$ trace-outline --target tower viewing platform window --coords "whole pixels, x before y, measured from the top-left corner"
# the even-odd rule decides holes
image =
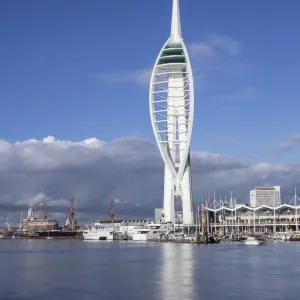
[[[176,48],[181,48],[182,50],[182,45],[180,44],[167,44],[165,47],[165,49]]]
[[[162,53],[158,64],[160,65],[172,63],[186,63],[186,60],[183,49],[181,44],[167,44],[164,49]]]
[[[176,55],[172,56],[165,56],[160,58],[158,65],[173,63],[186,63],[186,60],[184,55]]]
[[[176,48],[178,49],[168,49],[164,51],[163,52],[161,56],[162,57],[168,56],[179,55],[184,55],[183,49]]]

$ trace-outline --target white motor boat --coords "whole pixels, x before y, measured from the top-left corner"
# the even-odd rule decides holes
[[[110,241],[114,240],[114,230],[111,228],[107,228],[99,226],[94,226],[90,228],[87,228],[89,229],[83,231],[83,239],[86,240],[105,240]]]
[[[145,241],[147,240],[147,236],[149,232],[149,230],[147,229],[138,229],[134,234],[133,232],[132,239],[134,241]]]
[[[251,246],[261,245],[264,244],[264,241],[258,239],[254,237],[250,237],[252,236],[248,237],[247,238],[243,243],[244,245]]]
[[[151,239],[157,239],[158,236],[163,235],[169,234],[174,227],[170,222],[168,223],[151,223],[147,225],[147,228],[139,228],[135,229],[135,231],[132,236],[132,240],[135,241],[145,241]]]

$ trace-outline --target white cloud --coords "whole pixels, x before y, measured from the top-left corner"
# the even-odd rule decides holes
[[[209,133],[205,135],[212,140],[217,140],[222,143],[226,143],[230,144],[238,142],[239,139],[231,134],[227,133],[218,134],[216,133]]]
[[[204,38],[200,41],[191,43],[187,45],[193,64],[194,69],[198,70],[201,72],[205,72],[213,70],[220,70],[224,68],[225,64],[227,71],[229,62],[236,64],[239,60],[240,55],[242,52],[242,45],[237,41],[230,37],[222,35],[214,34],[209,34]]]
[[[93,77],[102,82],[113,83],[125,83],[129,82],[136,83],[142,85],[149,85],[152,69],[141,69],[143,70],[129,71],[123,71],[115,72],[108,74],[97,74],[93,75]]]
[[[243,86],[245,87],[241,87],[237,92],[234,92],[225,96],[223,100],[233,102],[238,101],[249,101],[254,99],[256,89],[252,86]]]
[[[277,147],[277,151],[289,151],[298,146],[299,146],[300,142],[300,134],[295,134],[293,135],[287,139],[288,140],[284,142],[279,144]]]
[[[219,49],[228,54],[234,56],[241,54],[242,50],[242,44],[230,37],[222,35],[216,34],[210,34],[207,39],[208,44],[214,49]]]
[[[207,36],[203,40],[189,44],[188,47],[190,51],[191,56],[196,57],[206,58],[219,57],[221,53],[232,56],[239,56],[242,52],[242,45],[237,41],[230,37],[222,35],[215,34],[211,34]]]
[[[193,43],[189,45],[189,47],[190,55],[193,57],[199,56],[202,58],[210,58],[214,56],[215,56],[215,52],[213,48],[208,44],[204,42],[199,42],[197,43]]]
[[[212,59],[217,60],[221,58],[221,57],[225,55],[234,57],[240,55],[242,52],[242,45],[237,41],[230,37],[222,35],[214,34],[210,34],[205,38],[201,41],[188,44],[189,51],[192,58],[205,59]]]
[[[31,197],[29,197],[26,199],[22,199],[15,202],[15,205],[23,207],[23,206],[27,206],[31,205],[32,207],[43,206],[45,202],[47,206],[48,207],[65,207],[70,206],[70,201],[67,199],[54,199],[48,196],[44,193],[42,192],[38,192],[38,193]]]
[[[194,72],[201,80],[196,79],[196,89],[199,85],[204,91],[209,92],[210,101],[212,100],[232,102],[235,101],[247,101],[254,100],[257,92],[255,87],[243,83],[243,77],[247,77],[252,70],[245,60],[243,48],[242,44],[233,38],[225,35],[213,34],[209,34],[197,42],[192,43],[187,45],[190,54]],[[226,105],[223,109],[230,110],[236,107],[232,105],[230,106]],[[228,88],[232,88],[232,92],[228,92]],[[218,83],[218,87],[216,89],[216,83]],[[223,79],[219,80],[221,75]]]
[[[117,216],[123,217],[136,216],[147,217],[152,216],[154,207],[162,206],[163,188],[163,165],[156,146],[144,139],[131,137],[118,139],[108,142],[104,142],[94,138],[79,142],[60,141],[52,137],[48,137],[40,141],[30,140],[16,143],[0,142],[0,209],[3,215],[7,214],[14,216],[16,223],[19,219],[19,213],[21,209],[26,210],[29,203],[42,211],[40,204],[46,198],[50,215],[65,216],[69,207],[70,189],[74,195],[82,222],[92,221],[101,217],[108,217],[112,195],[118,199],[115,204]],[[199,203],[201,197],[205,198],[209,191],[216,192],[218,196],[229,194],[232,189],[239,201],[243,202],[247,200],[249,189],[255,185],[272,184],[284,186],[283,195],[290,192],[294,186],[298,184],[300,175],[300,165],[271,164],[266,162],[251,163],[219,154],[196,151],[192,153],[193,189],[195,203]]]

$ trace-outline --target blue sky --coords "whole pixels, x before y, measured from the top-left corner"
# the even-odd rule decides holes
[[[82,140],[92,136],[106,141],[125,136],[138,136],[154,141],[148,110],[148,74],[162,45],[169,36],[171,13],[171,0],[136,0],[84,1],[72,0],[57,1],[2,1],[0,5],[0,55],[1,59],[0,78],[0,137],[11,142],[50,135],[67,140]],[[181,16],[184,39],[190,51],[196,84],[195,101],[195,116],[192,146],[193,150],[202,150],[230,155],[251,160],[288,163],[297,160],[297,149],[273,153],[279,143],[290,142],[290,137],[298,133],[298,119],[300,87],[298,83],[300,76],[299,3],[295,0],[284,4],[283,1],[217,1],[181,0]]]

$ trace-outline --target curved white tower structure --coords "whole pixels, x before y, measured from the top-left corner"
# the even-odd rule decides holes
[[[174,222],[174,215],[175,199],[179,197],[182,199],[183,219],[184,224],[194,224],[193,215],[192,194],[190,160],[190,146],[192,130],[194,109],[194,92],[192,71],[188,54],[182,38],[181,30],[179,4],[179,0],[173,0],[173,9],[172,16],[171,35],[163,47],[158,56],[152,73],[150,87],[150,112],[152,125],[157,143],[161,154],[165,164],[164,185],[164,220]]]

